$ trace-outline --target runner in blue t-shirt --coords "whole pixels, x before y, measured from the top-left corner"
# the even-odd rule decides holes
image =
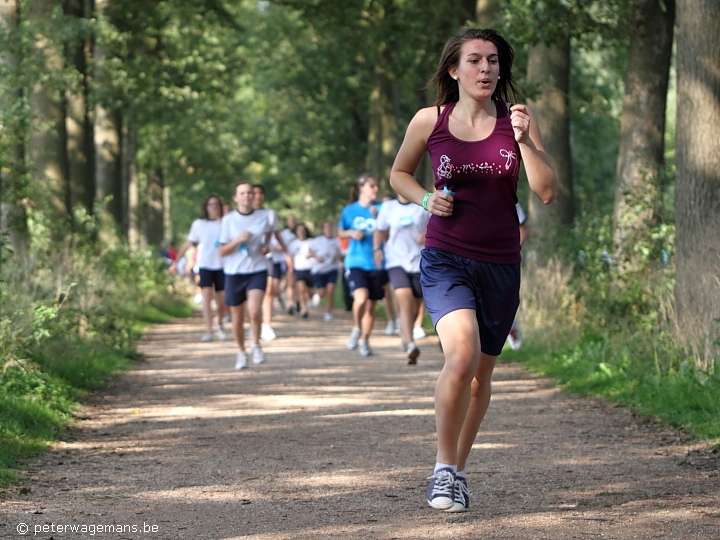
[[[344,264],[349,286],[353,296],[353,314],[354,326],[351,331],[347,345],[349,349],[359,348],[360,356],[368,356],[373,354],[368,341],[375,319],[375,303],[384,297],[384,288],[387,281],[387,275],[385,271],[376,267],[373,255],[373,236],[380,204],[373,204],[377,197],[378,189],[377,177],[369,174],[362,174],[351,192],[352,202],[343,209],[338,226],[338,234],[340,238],[349,238],[350,241]]]

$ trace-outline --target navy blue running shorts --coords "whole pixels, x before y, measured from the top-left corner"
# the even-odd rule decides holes
[[[421,282],[426,308],[435,327],[442,317],[451,312],[461,309],[471,309],[475,311],[479,329],[482,352],[495,357],[500,354],[512,325],[519,303],[520,273],[520,264],[496,264],[476,261],[436,248],[424,248],[421,254]]]
[[[335,269],[325,273],[313,274],[315,288],[320,289],[326,288],[327,284],[336,284],[339,270]]]
[[[281,262],[273,262],[270,267],[269,277],[277,279],[282,279],[286,272],[286,264]]]
[[[223,270],[214,270],[199,268],[199,286],[202,288],[213,287],[216,292],[223,291],[225,286],[225,276]]]
[[[350,291],[353,292],[357,289],[362,288],[368,289],[369,293],[369,299],[375,301],[383,299],[385,294],[385,286],[388,281],[387,271],[383,270],[368,271],[358,268],[350,268],[345,271]]]
[[[255,289],[265,291],[267,283],[267,271],[260,271],[260,272],[249,274],[226,274],[225,291],[225,304],[229,306],[241,306],[247,299],[247,291]]]
[[[387,269],[390,282],[395,290],[405,288],[410,288],[414,298],[422,298],[422,289],[420,281],[420,273],[408,273],[401,267],[395,267]]]
[[[309,288],[312,288],[314,283],[313,276],[309,270],[295,270],[295,280],[297,284],[302,281],[306,283]]]

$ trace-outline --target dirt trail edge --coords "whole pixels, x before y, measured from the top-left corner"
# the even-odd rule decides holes
[[[494,397],[468,466],[472,510],[464,514],[447,514],[427,507],[423,495],[435,452],[433,388],[442,359],[434,336],[422,340],[418,366],[406,366],[397,336],[384,336],[381,321],[371,342],[376,355],[365,359],[344,347],[351,321],[344,311],[328,324],[314,311],[307,321],[282,314],[276,324],[278,339],[266,344],[267,364],[235,372],[233,342],[198,343],[202,324],[196,319],[152,327],[140,347],[147,359],[89,399],[75,428],[49,452],[36,458],[23,473],[23,482],[0,497],[0,538],[78,539],[95,538],[150,540],[250,538],[256,540],[305,539],[561,539],[598,537],[616,539],[720,539],[720,482],[717,453],[697,451],[670,432],[638,423],[626,409],[565,394],[514,364],[499,365],[494,376]]]

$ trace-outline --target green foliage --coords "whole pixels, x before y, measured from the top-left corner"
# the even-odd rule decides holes
[[[52,244],[45,233],[49,227],[41,214],[31,212],[32,253],[26,260],[16,257],[3,265],[0,277],[0,479],[11,480],[13,475],[4,469],[16,465],[18,459],[44,448],[46,444],[56,438],[86,392],[102,385],[110,376],[130,366],[140,334],[137,320],[154,321],[176,315],[187,314],[190,309],[184,296],[164,269],[162,261],[150,252],[132,253],[120,244],[104,245],[90,240],[95,232],[95,221],[89,218],[77,219],[85,225],[63,245]]]

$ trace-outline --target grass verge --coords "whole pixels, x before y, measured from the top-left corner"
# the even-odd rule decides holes
[[[526,335],[524,348],[519,351],[506,350],[500,358],[504,361],[520,361],[534,372],[553,379],[565,390],[576,394],[598,396],[613,402],[631,407],[637,414],[651,417],[703,440],[720,439],[720,369],[702,371],[693,366],[692,355],[669,336],[661,334],[652,336],[634,335],[615,335],[580,339],[574,347],[561,350],[553,350],[533,345],[533,334]]]

